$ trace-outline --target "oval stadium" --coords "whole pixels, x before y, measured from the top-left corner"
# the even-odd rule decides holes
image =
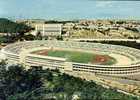
[[[63,72],[67,71],[82,72],[87,72],[96,74],[111,75],[127,75],[136,74],[140,72],[140,50],[128,47],[115,45],[96,43],[79,42],[63,41],[55,41],[40,40],[36,41],[28,41],[11,44],[3,48],[1,51],[3,53],[10,64],[21,64],[29,66],[42,66],[43,68],[58,69]]]

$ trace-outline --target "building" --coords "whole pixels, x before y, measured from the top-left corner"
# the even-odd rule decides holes
[[[36,32],[40,32],[42,36],[60,36],[62,31],[62,24],[36,24],[35,27]]]
[[[42,66],[43,68],[58,69],[63,72],[75,72],[73,73],[80,72],[84,72],[96,74],[107,75],[120,76],[137,74],[140,73],[140,50],[128,47],[122,46],[112,45],[108,44],[94,43],[78,42],[66,41],[46,41],[42,40],[44,41],[32,41],[20,42],[12,44],[9,45],[3,48],[2,47],[1,53],[3,53],[3,54],[8,61],[8,63],[15,64],[23,64],[29,66]],[[109,53],[115,54],[115,56],[121,55],[122,56],[131,59],[131,61],[127,63],[124,63],[124,62],[120,64],[118,59],[120,59],[121,58],[114,58],[116,59],[118,64],[112,65],[103,65],[84,63],[79,63],[67,61],[67,59],[63,58],[62,58],[47,56],[33,54],[30,52],[33,52],[39,50],[47,49],[52,47],[55,48],[65,49],[70,50],[75,50],[93,51],[98,53],[111,54]],[[123,60],[123,59],[120,60],[124,61]]]

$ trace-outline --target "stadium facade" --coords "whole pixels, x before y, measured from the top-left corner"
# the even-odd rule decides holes
[[[58,69],[61,71],[66,72],[64,71],[77,72],[85,72],[97,74],[114,75],[127,75],[136,74],[140,72],[140,50],[128,47],[115,45],[106,44],[96,43],[79,42],[63,41],[47,41],[43,40],[41,41],[32,41],[20,42],[8,45],[9,46],[4,47],[1,51],[6,57],[6,58],[10,64],[23,64],[29,66],[42,66],[43,68]],[[98,65],[94,64],[70,62],[65,59],[66,58],[53,57],[40,55],[32,54],[31,52],[39,50],[55,48],[60,48],[78,50],[93,51],[94,49],[94,52],[105,54],[112,54],[121,55],[129,58],[133,61],[132,62],[128,64],[114,65]]]

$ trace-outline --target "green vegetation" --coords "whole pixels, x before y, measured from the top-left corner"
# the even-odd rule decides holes
[[[14,42],[18,40],[24,40],[25,39],[26,40],[33,39],[33,36],[27,35],[26,37],[24,33],[29,32],[32,28],[22,23],[18,24],[20,23],[16,23],[5,18],[0,18],[0,33],[2,33],[5,35],[0,36],[0,43],[4,43],[2,42],[7,43],[9,43]]]
[[[123,24],[127,22],[125,21],[119,20],[121,21],[116,21],[116,24]]]
[[[99,56],[103,56],[104,59],[104,56],[106,61],[102,61],[104,62],[98,60],[97,58],[99,55],[91,53],[77,51],[73,51],[59,50],[44,50],[47,51],[41,54],[44,55],[55,57],[59,57],[68,59],[67,60],[67,61],[81,63],[92,63],[96,64],[94,63],[98,64],[111,65],[117,62],[116,61],[114,58],[113,58],[107,55],[101,55]],[[39,54],[37,53],[41,51],[37,51],[32,53],[36,53]]]
[[[48,24],[49,22],[49,24],[53,24],[57,23],[58,24],[59,23],[60,24],[73,23],[78,23],[78,20],[68,21],[61,21],[53,20],[49,20],[44,22]]]
[[[8,40],[9,39],[5,37],[7,36],[0,36],[0,45],[2,43],[6,43]]]
[[[95,41],[97,40],[93,41],[93,44],[95,42],[96,43],[109,44],[118,45],[132,47],[138,49],[140,49],[140,43],[136,43],[135,41]],[[88,40],[87,42],[89,42]],[[82,42],[82,41],[81,40],[81,42]]]
[[[80,79],[81,78],[76,78],[72,76],[70,76],[64,73],[60,73],[58,70],[54,70],[52,71],[47,69],[43,71],[41,67],[32,67],[31,69],[25,70],[23,66],[19,65],[13,65],[9,66],[2,62],[1,64],[0,62],[0,100],[73,100],[71,99],[75,100],[74,98],[75,94],[79,99],[77,100],[140,100],[139,98],[128,95],[123,94],[118,92],[114,89],[106,89],[101,86],[96,84],[92,81],[88,81]]]
[[[41,95],[38,94],[43,90],[40,89],[42,85],[43,84],[41,80],[41,75],[36,71],[38,70],[32,69],[26,70],[20,65],[13,65],[8,67],[8,65],[7,65],[3,62],[1,62],[0,65],[0,100],[41,100]],[[35,99],[32,98],[37,98]],[[36,91],[37,90],[39,91]],[[23,99],[20,99],[21,98]],[[31,98],[33,99],[30,99]]]
[[[68,61],[76,62],[81,63],[87,63],[91,61],[95,55],[91,53],[81,52],[71,51],[67,51],[61,50],[63,51],[57,50],[48,50],[48,56],[58,57],[67,58]]]
[[[132,28],[126,27],[127,30],[131,30],[131,31],[139,33],[139,30],[135,28]]]
[[[26,25],[21,23],[21,24],[16,23],[5,18],[0,18],[0,33],[23,33],[27,32],[31,30],[31,27],[30,27]]]

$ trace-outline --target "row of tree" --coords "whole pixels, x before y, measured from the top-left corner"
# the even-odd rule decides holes
[[[109,44],[118,45],[131,47],[138,49],[140,49],[140,43],[138,43],[135,41],[95,41],[93,42],[98,43]],[[88,40],[87,42],[89,42]]]

